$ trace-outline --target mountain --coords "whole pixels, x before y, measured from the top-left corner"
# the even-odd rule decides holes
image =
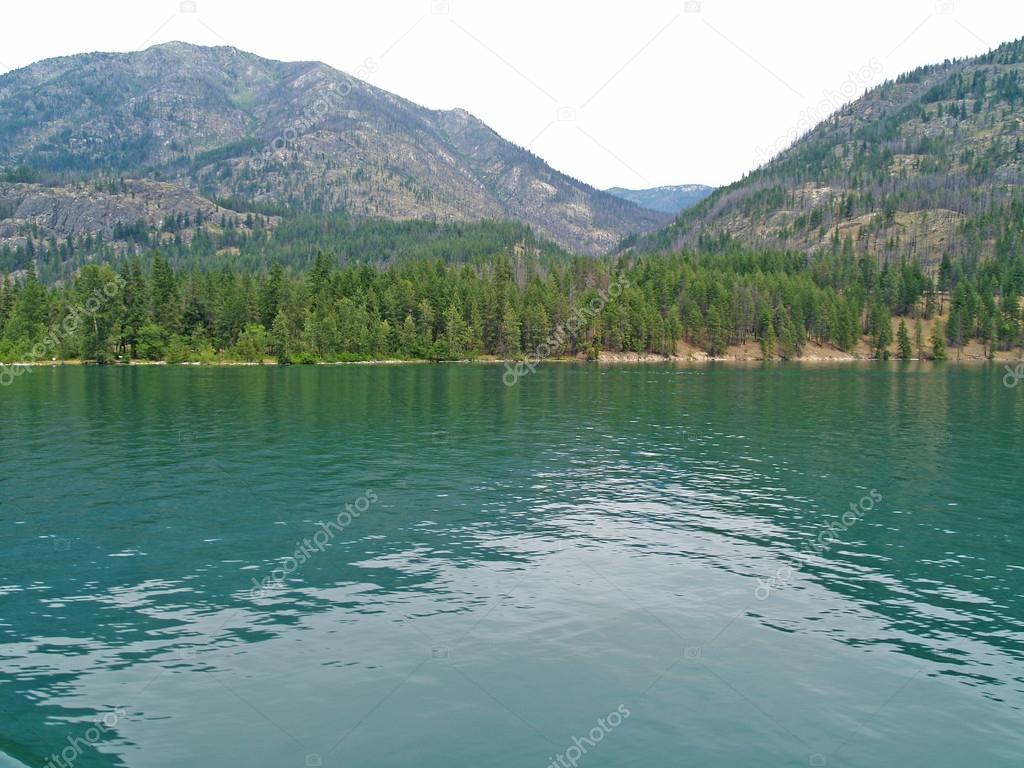
[[[610,188],[604,191],[617,197],[627,200],[645,208],[674,215],[695,205],[715,191],[713,187],[699,184],[687,184],[685,185],[665,186],[636,190],[617,187]]]
[[[927,266],[946,256],[976,258],[1010,253],[1024,245],[1024,153],[1021,132],[1024,125],[1024,41],[1017,40],[979,57],[923,67],[871,90],[861,98],[841,108],[773,160],[732,185],[717,190],[703,202],[680,215],[668,228],[639,240],[640,250],[719,246],[732,240],[750,246],[812,252],[824,249],[843,249],[892,261],[917,259]]]
[[[429,110],[318,62],[277,62],[232,48],[170,43],[131,53],[90,53],[46,60],[0,76],[0,166],[15,174],[23,167],[45,179],[146,178],[177,184],[210,199],[266,210],[344,210],[353,215],[403,219],[426,218],[447,221],[518,219],[566,247],[589,255],[609,251],[628,233],[652,230],[666,223],[666,217],[598,190],[558,172],[530,152],[507,141],[465,110]]]

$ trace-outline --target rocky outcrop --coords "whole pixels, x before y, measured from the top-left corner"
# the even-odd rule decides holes
[[[45,186],[37,184],[0,184],[0,244],[13,247],[23,244],[30,234],[35,240],[76,238],[101,236],[105,241],[115,240],[120,227],[130,227],[142,222],[149,229],[160,229],[169,216],[186,215],[194,221],[197,212],[214,226],[229,219],[238,224],[243,217],[239,214],[221,207],[181,185],[149,180],[130,180],[111,184],[105,192],[88,183],[66,186]]]

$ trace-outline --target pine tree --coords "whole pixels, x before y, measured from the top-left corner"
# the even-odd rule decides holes
[[[259,320],[266,330],[271,328],[276,318],[281,301],[284,288],[284,274],[281,265],[275,261],[265,279],[261,282],[259,290]]]
[[[697,306],[693,303],[687,311],[685,321],[685,331],[688,342],[696,346],[699,345],[704,329],[704,322],[702,314]]]
[[[269,341],[273,353],[281,363],[289,363],[295,361],[300,357],[302,352],[301,335],[299,329],[284,310],[279,310],[272,325]]]
[[[877,303],[872,314],[872,328],[873,344],[876,358],[881,360],[888,359],[890,353],[888,349],[892,342],[893,338],[891,323],[888,311],[884,304]]]
[[[779,350],[779,354],[783,359],[790,360],[798,358],[801,353],[801,341],[799,332],[792,318],[787,314],[782,315]]]
[[[243,329],[235,346],[235,352],[240,359],[249,362],[261,362],[266,354],[268,343],[268,334],[261,324],[249,323]]]
[[[709,355],[713,357],[717,357],[723,354],[727,347],[725,328],[725,324],[721,313],[717,305],[712,305],[709,309],[706,319],[706,334],[707,338],[706,349]]]
[[[121,346],[131,357],[138,357],[139,332],[149,318],[149,300],[147,284],[139,260],[135,257],[122,271],[123,288],[121,293],[122,307]]]
[[[524,306],[522,320],[522,336],[524,348],[528,351],[536,350],[541,344],[547,342],[551,331],[547,313],[543,305],[538,301],[529,301]]]
[[[81,271],[76,282],[77,303],[80,308],[77,331],[81,338],[81,351],[83,359],[102,363],[110,360],[114,335],[119,318],[121,305],[120,284],[114,271],[106,265],[87,264]]]
[[[49,297],[46,290],[37,279],[34,265],[30,261],[24,282],[16,296],[6,331],[8,338],[15,342],[21,342],[26,349],[34,345],[43,334],[49,314]]]
[[[426,356],[426,350],[421,346],[419,333],[417,333],[416,324],[411,314],[406,316],[402,324],[398,330],[397,353],[400,357],[407,358],[422,358]]]
[[[761,341],[761,345],[762,359],[769,360],[775,356],[777,340],[775,329],[770,317],[767,317],[764,323],[764,329]]]
[[[12,313],[15,299],[15,293],[8,273],[4,272],[2,284],[0,284],[0,338],[2,338]]]
[[[932,352],[932,359],[939,361],[943,361],[947,359],[945,332],[941,321],[936,320],[931,336]]]
[[[507,303],[502,314],[496,353],[507,359],[518,358],[521,353],[521,331],[519,318],[511,303]]]
[[[436,354],[439,359],[446,360],[461,360],[471,357],[472,351],[468,331],[468,326],[455,302],[452,302],[444,314],[445,327],[444,332],[438,340]]]
[[[152,313],[154,319],[167,333],[177,333],[181,315],[176,278],[168,262],[160,253],[156,252],[153,259],[150,284]]]
[[[901,318],[897,335],[898,343],[898,354],[900,359],[907,360],[913,358],[913,352],[911,342],[905,321]]]
[[[333,271],[333,266],[330,258],[322,251],[318,251],[314,264],[308,275],[307,280],[311,305],[313,309],[322,304],[332,304],[331,285],[331,279]]]
[[[316,357],[326,360],[336,360],[339,352],[344,351],[339,342],[339,333],[337,317],[331,308],[321,304],[307,309],[303,327],[303,341],[306,348]]]
[[[994,359],[997,346],[998,332],[997,330],[995,314],[991,314],[987,319],[985,329],[985,336],[987,344],[987,356],[989,360]]]
[[[419,343],[418,347],[420,356],[427,357],[431,354],[435,340],[435,313],[430,303],[425,299],[420,301],[417,310],[417,329],[419,336]]]
[[[924,315],[925,319],[930,319],[936,310],[936,297],[934,287],[932,286],[927,290],[926,297]]]

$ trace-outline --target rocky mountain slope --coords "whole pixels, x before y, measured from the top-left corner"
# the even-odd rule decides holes
[[[1008,253],[1024,243],[1024,41],[1016,41],[976,58],[923,67],[880,86],[832,115],[776,158],[738,182],[718,190],[700,204],[680,215],[671,226],[640,241],[641,250],[715,245],[732,240],[748,245],[806,251],[846,248],[860,254],[874,254],[892,262],[906,257],[933,265],[945,255],[975,258]]]
[[[645,208],[675,215],[695,205],[715,191],[713,187],[700,184],[687,184],[685,185],[675,185],[636,190],[617,187],[606,189],[608,193],[629,201]]]
[[[50,186],[22,183],[0,183],[0,246],[15,248],[25,246],[30,238],[39,241],[91,237],[107,241],[128,239],[131,233],[145,230],[176,229],[175,221],[205,221],[218,226],[230,221],[237,226],[245,219],[242,215],[219,206],[182,186],[149,179],[104,183],[81,183],[64,186]]]
[[[90,53],[47,60],[0,76],[0,169],[28,168],[44,176],[78,180],[97,176],[158,179],[175,183],[214,200],[242,199],[265,210],[278,206],[304,210],[345,210],[354,215],[402,219],[425,218],[456,221],[511,218],[523,221],[566,247],[591,255],[612,249],[626,234],[656,229],[667,217],[600,191],[556,171],[533,154],[505,140],[465,110],[431,111],[317,62],[275,62],[232,48],[169,43],[133,53]]]

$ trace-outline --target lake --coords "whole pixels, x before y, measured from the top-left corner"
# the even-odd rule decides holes
[[[133,766],[509,766],[1019,766],[1024,756],[1024,482],[1024,387],[1005,387],[1002,368],[913,365],[611,366],[549,364],[505,387],[499,365],[400,365],[275,368],[75,368],[34,370],[0,392],[0,765]]]

